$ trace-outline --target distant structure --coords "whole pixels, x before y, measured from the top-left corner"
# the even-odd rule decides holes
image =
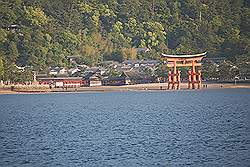
[[[188,88],[191,89],[195,89],[197,84],[197,88],[200,89],[201,85],[201,70],[196,71],[196,67],[199,66],[197,67],[201,66],[201,60],[205,57],[206,53],[206,52],[203,53],[191,55],[172,55],[162,54],[162,58],[167,62],[166,66],[170,68],[170,71],[168,73],[168,89],[172,88],[173,89],[180,89],[180,75],[181,71],[176,69],[178,68],[176,67],[192,67],[192,69],[188,70]]]
[[[135,48],[137,52],[144,52],[145,53],[150,51],[150,49],[148,48]]]
[[[17,24],[11,24],[13,25],[4,26],[0,27],[8,31],[10,31],[14,32],[21,29],[21,28],[22,27]]]

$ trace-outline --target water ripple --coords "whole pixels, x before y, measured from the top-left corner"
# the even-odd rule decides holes
[[[250,94],[249,89],[202,91],[155,92],[103,93],[64,94],[30,95],[0,95],[1,114],[0,121],[0,166],[94,166],[209,166],[246,166],[250,164],[250,126],[249,122],[250,116],[249,105]]]

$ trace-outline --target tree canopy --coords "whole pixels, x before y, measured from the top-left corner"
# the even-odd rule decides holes
[[[38,71],[42,71],[51,66],[68,66],[67,56],[78,55],[82,64],[94,65],[104,60],[111,60],[122,61],[126,59],[149,58],[160,59],[160,54],[164,52],[172,54],[194,53],[208,51],[208,57],[224,57],[233,62],[237,62],[241,60],[249,61],[250,53],[250,4],[248,0],[225,0],[221,1],[213,0],[130,0],[128,1],[120,0],[22,0],[0,0],[0,78],[9,80],[16,66],[29,66]],[[151,52],[144,55],[137,54],[135,48],[150,48]]]

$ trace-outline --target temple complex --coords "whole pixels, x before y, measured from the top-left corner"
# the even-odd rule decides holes
[[[180,85],[181,79],[180,74],[181,76],[181,71],[176,67],[190,67],[192,68],[188,70],[188,89],[196,89],[194,88],[200,89],[201,85],[202,78],[201,77],[201,68],[200,68],[197,70],[196,71],[196,67],[201,67],[202,66],[201,61],[204,56],[205,58],[206,52],[203,53],[191,55],[172,55],[162,54],[162,58],[166,61],[166,67],[170,68],[170,70],[168,72],[168,89],[180,89]]]

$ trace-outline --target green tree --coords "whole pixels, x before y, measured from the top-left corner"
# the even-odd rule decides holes
[[[0,79],[3,79],[4,72],[4,68],[3,59],[4,58],[0,57]]]
[[[124,60],[128,60],[129,59],[133,60],[137,59],[137,53],[136,49],[132,48],[124,48],[120,50],[122,51],[121,52],[123,59]]]
[[[15,63],[19,55],[19,54],[16,43],[12,41],[11,41],[8,48],[9,51],[8,56],[8,60],[11,62]]]
[[[49,20],[49,19],[46,15],[41,8],[37,7],[29,6],[28,7],[24,7],[24,8],[26,15],[27,20],[32,24],[32,25],[41,27],[42,26],[47,24]]]
[[[10,69],[15,69],[15,65],[22,66],[32,66],[37,70],[45,70],[50,66],[68,66],[67,56],[75,55],[79,56],[78,63],[85,63],[89,65],[95,65],[104,60],[113,60],[122,61],[126,59],[145,58],[156,59],[160,59],[162,52],[172,54],[194,53],[208,51],[208,57],[225,57],[227,61],[231,61],[235,65],[240,64],[244,68],[239,71],[247,71],[248,66],[246,64],[250,55],[250,35],[249,31],[250,23],[250,6],[248,0],[223,0],[225,1],[211,0],[137,0],[124,1],[118,0],[37,0],[0,0],[0,45],[1,55],[3,62],[5,79],[12,78],[11,74],[22,76]],[[150,48],[151,52],[135,54],[132,48]],[[207,71],[214,71],[215,67],[211,64],[211,68]],[[224,75],[221,69],[221,78]]]

